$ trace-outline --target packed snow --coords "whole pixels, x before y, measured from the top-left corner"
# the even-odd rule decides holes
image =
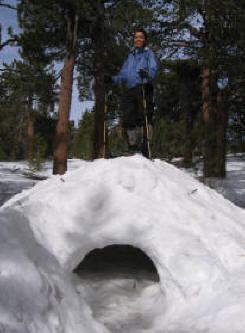
[[[138,155],[130,158],[123,157],[110,160],[97,160],[92,162],[78,161],[76,167],[62,176],[53,176],[18,194],[4,204],[0,210],[0,332],[32,333],[36,332],[95,333],[121,332],[134,333],[191,333],[195,332],[224,333],[241,333],[245,331],[245,280],[245,210],[236,206],[220,194],[194,179],[191,175],[161,160],[150,161]],[[92,250],[118,244],[132,246],[143,251],[154,263],[160,280],[107,277],[103,279],[88,279],[72,272]]]

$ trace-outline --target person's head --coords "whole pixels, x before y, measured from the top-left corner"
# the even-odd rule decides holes
[[[134,43],[135,47],[141,47],[146,45],[147,35],[145,31],[143,30],[145,29],[137,29],[135,30],[134,39]]]

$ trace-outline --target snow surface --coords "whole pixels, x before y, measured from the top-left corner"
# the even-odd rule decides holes
[[[36,183],[38,181],[38,177],[50,177],[52,174],[52,162],[50,161],[43,163],[41,171],[33,170],[31,165],[25,161],[19,161],[17,162],[0,162],[0,206],[6,201],[16,194],[21,192],[23,189],[27,189],[33,187]],[[80,160],[76,159],[76,160],[69,159],[68,162],[69,170],[72,169],[80,167]]]
[[[208,332],[213,333],[233,333],[245,331],[245,279],[245,210],[236,206],[218,193],[202,184],[186,173],[167,163],[159,160],[152,162],[140,156],[90,162],[79,161],[80,168],[68,172],[62,176],[52,176],[47,180],[36,184],[32,189],[26,190],[9,200],[0,210],[0,332],[32,333],[40,332],[91,333],[95,332],[160,333]],[[102,248],[112,244],[128,244],[143,250],[154,262],[161,282],[123,280],[83,281],[72,272],[88,253],[95,248]]]
[[[224,179],[216,178],[209,178],[204,181],[210,187],[216,189],[216,191],[223,195],[223,196],[239,206],[245,208],[245,153],[238,153],[236,154],[228,154],[226,157],[226,176]],[[203,160],[202,162],[197,163],[195,173],[192,168],[187,171],[192,174],[196,177],[202,178],[203,174]]]

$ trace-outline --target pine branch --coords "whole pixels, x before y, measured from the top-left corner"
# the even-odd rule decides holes
[[[204,17],[205,13],[205,11],[201,8],[197,8],[197,13],[200,14],[201,17]]]
[[[201,39],[203,37],[203,33],[199,30],[193,26],[188,22],[184,22],[181,26],[182,29],[185,28],[189,30],[191,34],[195,36],[196,38]]]
[[[165,38],[164,43],[179,43],[191,45],[191,44],[200,43],[200,41],[198,40],[188,40],[182,39],[184,40],[178,39],[179,40],[170,39],[166,39]]]
[[[174,54],[178,53],[178,49],[173,49],[175,50],[171,50],[173,51],[171,52],[167,55],[167,59],[171,59],[173,55],[176,55]]]
[[[5,71],[12,72],[17,72],[16,69],[6,68],[0,68],[0,72],[1,71],[5,72],[3,71],[7,72]]]
[[[120,0],[114,0],[114,2],[109,6],[106,7],[110,9],[112,8],[114,8],[122,1]],[[110,4],[110,1],[104,1],[104,3],[109,2]]]
[[[18,40],[14,38],[9,38],[11,39],[6,40],[4,43],[0,44],[0,51],[6,46],[12,43],[12,42],[16,42]]]
[[[0,6],[3,7],[15,10],[17,10],[17,8],[8,4],[4,4],[0,3]]]

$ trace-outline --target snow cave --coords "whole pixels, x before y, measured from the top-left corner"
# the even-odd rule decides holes
[[[245,269],[245,211],[231,203],[216,192],[200,183],[185,172],[160,160],[150,161],[140,156],[124,157],[111,160],[81,161],[80,167],[61,176],[53,176],[9,200],[0,210],[1,227],[0,240],[0,293],[0,328],[5,332],[32,333],[36,332],[95,333],[121,332],[134,333],[175,333],[179,332],[240,333],[244,332],[245,285],[244,281]],[[138,271],[149,266],[149,271],[144,272],[150,282],[140,287],[140,298],[131,299],[135,310],[130,318],[128,302],[134,285],[118,298],[113,297],[113,291],[117,291],[124,286],[124,271],[119,271],[121,281],[103,285],[99,279],[99,268],[106,273],[106,258],[122,263],[125,253],[136,260],[127,274],[134,273],[135,263]],[[90,269],[98,274],[97,281],[91,281]],[[81,271],[86,284],[81,284],[81,277],[73,271]],[[101,300],[95,299],[94,288],[100,293]],[[105,294],[109,295],[108,304],[102,304]],[[103,312],[103,306],[108,308]]]
[[[114,245],[116,244],[107,246],[102,249],[94,249],[88,253],[74,271],[74,273],[78,274],[82,279],[95,277],[93,278],[104,277],[111,278],[113,277],[139,280],[143,279],[153,281],[159,281],[159,277],[155,266],[151,259],[140,249],[129,245]]]

